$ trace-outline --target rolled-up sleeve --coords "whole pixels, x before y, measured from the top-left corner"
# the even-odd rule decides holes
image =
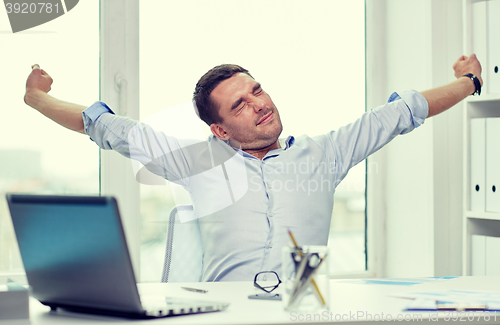
[[[101,115],[105,113],[109,113],[114,114],[114,113],[109,106],[102,102],[98,101],[93,104],[83,111],[82,114],[84,125],[84,129],[86,134],[90,136],[89,132],[90,132],[89,128]],[[91,138],[92,140],[92,135]]]
[[[421,93],[414,90],[408,90],[399,94],[395,92],[391,95],[388,101],[389,103],[398,100],[402,100],[405,104],[410,113],[411,123],[412,121],[413,129],[423,124],[425,120],[428,115],[429,109],[427,101]],[[405,130],[400,134],[404,134],[412,130]]]

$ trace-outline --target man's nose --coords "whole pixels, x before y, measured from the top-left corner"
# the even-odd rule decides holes
[[[259,98],[255,98],[254,105],[254,110],[257,112],[266,108],[266,104],[265,100]]]

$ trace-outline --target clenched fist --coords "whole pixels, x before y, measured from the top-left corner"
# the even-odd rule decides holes
[[[44,70],[43,71],[37,63],[32,66],[32,70],[26,82],[26,92],[24,100],[28,105],[28,93],[35,91],[42,91],[48,93],[51,89],[51,85],[53,82],[53,80]]]
[[[479,80],[482,87],[483,81],[481,75],[481,71],[482,71],[480,63],[477,58],[475,54],[472,54],[468,57],[463,55],[454,63],[453,68],[455,72],[454,74],[457,79],[468,73],[474,74]]]

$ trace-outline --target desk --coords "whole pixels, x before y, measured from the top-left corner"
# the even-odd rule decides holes
[[[296,314],[284,311],[280,301],[269,301],[248,299],[247,295],[259,292],[250,282],[193,283],[185,285],[197,288],[205,289],[210,292],[204,294],[191,292],[181,289],[179,284],[139,284],[140,294],[166,295],[176,297],[223,301],[227,301],[232,304],[224,311],[220,312],[173,317],[153,320],[130,320],[118,318],[97,316],[66,312],[50,312],[48,307],[42,305],[33,298],[30,305],[31,321],[33,325],[84,324],[98,325],[103,324],[190,324],[194,325],[207,324],[290,324],[302,323],[313,324],[374,324],[365,317],[356,318],[356,313],[372,314],[375,319],[383,314],[385,320],[389,314],[395,322],[399,315],[422,315],[422,320],[418,323],[446,324],[455,323],[441,318],[437,321],[429,320],[430,312],[402,312],[409,300],[391,297],[391,294],[431,290],[452,289],[500,291],[500,276],[486,276],[484,277],[463,277],[455,279],[409,286],[385,285],[371,285],[348,283],[343,283],[339,280],[331,280],[330,285],[331,307],[328,318],[323,314],[316,315],[316,321],[314,321],[314,315],[310,313],[311,320],[306,320],[307,314]],[[490,321],[486,322],[483,317],[479,322],[477,315],[474,320],[466,323],[481,324],[500,324],[500,311],[495,322],[495,313],[490,313]],[[338,319],[344,315],[344,320],[335,321],[336,314]]]

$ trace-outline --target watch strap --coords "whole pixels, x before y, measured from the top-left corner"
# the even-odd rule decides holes
[[[475,91],[470,95],[480,95],[481,93],[481,84],[479,80],[476,76],[471,73],[469,73],[464,75],[463,76],[463,77],[467,77],[471,79],[473,82],[475,87]]]

